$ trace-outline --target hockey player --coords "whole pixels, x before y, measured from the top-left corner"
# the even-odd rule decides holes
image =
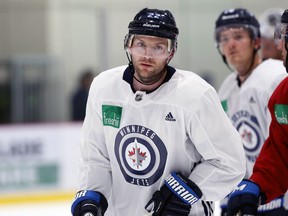
[[[252,175],[249,180],[243,180],[239,186],[239,189],[230,195],[228,206],[228,215],[230,216],[235,215],[239,210],[243,216],[243,214],[252,215],[256,215],[257,209],[259,203],[266,203],[283,194],[287,191],[288,187],[288,136],[288,78],[285,78],[277,87],[271,97],[268,105],[272,120],[270,127],[269,136],[264,145],[255,163]],[[281,25],[279,37],[280,41],[278,47],[282,52],[284,66],[285,66],[288,73],[288,59],[287,55],[288,47],[288,10],[285,10],[281,19]],[[276,206],[286,205],[287,209],[287,200],[280,200],[272,205]],[[273,215],[283,216],[288,214],[287,211],[279,211]]]
[[[186,216],[213,215],[213,201],[221,199],[231,192],[243,178],[245,173],[245,156],[240,136],[232,125],[222,108],[216,91],[206,82],[194,73],[174,68],[168,65],[176,52],[178,31],[173,15],[167,10],[149,9],[145,8],[138,13],[128,27],[129,31],[124,40],[124,46],[130,63],[101,73],[92,82],[88,98],[86,116],[83,124],[82,133],[80,179],[80,191],[76,194],[76,198],[72,205],[72,215],[77,216],[100,216],[104,215],[117,216],[142,216],[148,213],[155,216]]]
[[[264,11],[259,17],[260,28],[261,36],[261,53],[262,59],[266,59],[271,58],[275,59],[282,60],[282,56],[281,51],[277,49],[277,44],[275,43],[274,36],[274,31],[276,26],[280,24],[281,18],[281,16],[284,11],[283,9],[279,8],[271,8],[269,9]]]
[[[267,109],[269,99],[273,91],[279,83],[286,75],[285,69],[281,61],[272,59],[262,60],[259,51],[261,42],[259,22],[251,12],[243,8],[235,8],[237,9],[224,10],[216,20],[215,37],[218,49],[225,63],[230,68],[234,70],[224,81],[220,87],[218,93],[223,107],[235,128],[237,129],[242,139],[246,155],[247,167],[246,179],[251,176],[254,163],[259,154],[265,140],[268,136],[269,126],[271,118]],[[227,199],[221,202],[222,214],[224,216],[227,206]],[[266,215],[266,212],[259,214]]]

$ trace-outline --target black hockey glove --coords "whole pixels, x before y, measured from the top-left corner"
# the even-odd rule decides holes
[[[82,190],[76,193],[75,199],[72,205],[71,210],[73,216],[82,216],[86,215],[93,216],[103,216],[106,210],[107,210],[108,204],[106,199],[102,193],[90,190]]]
[[[152,216],[187,216],[190,212],[191,206],[195,203],[202,197],[202,193],[198,186],[193,182],[179,173],[172,173],[169,177],[165,179],[165,184],[157,191],[153,194],[152,198],[145,207],[148,212],[153,212]]]
[[[255,183],[249,180],[245,179],[241,181],[237,187],[237,189],[232,192],[229,196],[228,204],[227,209],[227,216],[233,216],[240,212],[240,216],[245,215],[257,215],[257,209],[260,203],[260,187]]]

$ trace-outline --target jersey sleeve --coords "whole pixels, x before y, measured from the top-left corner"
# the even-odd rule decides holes
[[[288,158],[286,154],[287,152],[287,146],[277,145],[277,143],[273,143],[269,137],[266,141],[256,162],[253,169],[253,173],[250,179],[257,183],[260,187],[262,192],[264,192],[266,196],[266,202],[269,202],[275,198],[283,194],[287,191],[288,183],[288,168],[287,166],[288,162]],[[278,171],[281,170],[281,172]]]
[[[101,117],[101,105],[97,102],[97,98],[95,97],[97,89],[94,80],[91,86],[87,102],[86,111],[86,115],[85,119],[83,123],[81,134],[81,151],[79,172],[80,180],[80,190],[93,190],[98,191],[104,194],[107,199],[111,195],[109,190],[111,183],[111,170],[108,152],[105,144],[105,140]]]
[[[197,150],[201,155],[203,159],[195,168],[191,173],[190,177],[201,189],[206,200],[213,201],[222,199],[231,192],[243,178],[246,170],[244,149],[242,145],[240,136],[236,130],[232,125],[222,107],[217,94],[214,89],[209,89],[202,95],[196,108],[196,110],[190,121],[190,137]]]
[[[251,180],[255,181],[260,187],[262,192],[264,192],[267,198],[266,202],[270,201],[274,198],[279,196],[283,194],[287,191],[288,187],[288,159],[287,155],[288,141],[287,137],[288,131],[288,123],[287,119],[288,109],[288,101],[287,97],[288,87],[288,79],[286,78],[277,88],[271,97],[269,101],[269,109],[271,114],[272,120],[270,125],[269,136],[265,142],[259,155],[255,163]],[[283,107],[281,110],[277,110],[277,105]]]

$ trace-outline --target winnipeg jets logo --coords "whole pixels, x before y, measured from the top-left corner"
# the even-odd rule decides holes
[[[241,135],[242,138],[245,142],[252,143],[252,137],[253,139],[252,134],[252,133],[244,129],[242,134]]]
[[[128,151],[128,155],[133,162],[133,165],[137,167],[138,170],[140,165],[141,166],[142,166],[142,162],[144,161],[147,156],[146,157],[146,152],[141,152],[140,148],[137,147],[137,139],[135,138],[134,142],[135,148],[134,146],[132,151]]]
[[[155,183],[163,174],[166,162],[167,156],[167,151],[165,146],[163,142],[159,136],[152,130],[143,126],[139,125],[127,125],[126,127],[120,128],[116,136],[114,149],[116,158],[123,176],[128,183],[143,186],[149,186]]]
[[[264,142],[264,138],[258,121],[256,116],[245,110],[241,110],[233,114],[231,117],[232,122],[235,127],[241,136],[246,154],[247,159],[250,161],[254,162],[256,159],[259,153],[261,148],[261,144]]]

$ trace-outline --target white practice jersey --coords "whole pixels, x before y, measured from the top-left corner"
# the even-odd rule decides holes
[[[252,173],[254,163],[259,154],[263,144],[269,133],[269,126],[271,121],[271,117],[268,108],[268,101],[274,90],[280,82],[287,74],[282,61],[271,59],[269,59],[264,61],[255,68],[247,79],[239,86],[236,72],[229,75],[224,81],[220,88],[218,93],[223,107],[231,120],[233,125],[237,129],[241,136],[245,151],[247,163],[247,170],[246,177],[248,178]]]
[[[212,202],[224,198],[243,179],[245,172],[245,156],[240,137],[222,108],[217,92],[207,83],[197,75],[193,73],[168,67],[168,75],[164,83],[153,92],[133,91],[131,86],[133,75],[127,66],[122,66],[101,73],[94,80],[90,89],[87,105],[86,116],[82,130],[80,178],[80,189],[87,189],[101,192],[108,200],[109,206],[106,216],[142,216],[146,214],[145,206],[151,198],[153,193],[162,186],[166,177],[173,171],[182,173],[196,183],[203,193],[202,199],[192,206],[190,215],[213,215],[213,207]]]

